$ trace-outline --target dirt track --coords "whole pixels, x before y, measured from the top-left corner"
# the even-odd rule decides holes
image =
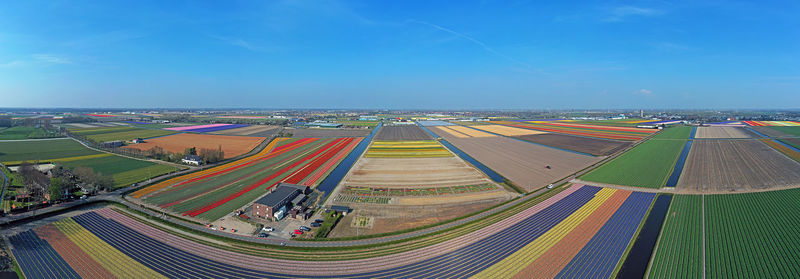
[[[198,152],[203,148],[216,149],[221,146],[226,159],[238,156],[248,152],[253,149],[266,139],[262,137],[254,137],[232,136],[184,133],[145,140],[146,142],[123,147],[144,150],[148,150],[153,147],[158,146],[168,152],[179,153],[183,153],[186,148],[196,147]]]
[[[613,154],[631,145],[633,142],[607,140],[573,136],[551,133],[547,134],[531,135],[517,136],[517,138],[532,142],[555,147],[565,149],[601,156],[605,156]]]
[[[800,184],[800,163],[790,159],[758,140],[704,140],[694,142],[677,186],[678,190],[684,190],[702,192],[729,191],[744,191],[788,186]]]
[[[437,134],[474,158],[510,180],[518,186],[528,191],[538,189],[565,177],[598,161],[603,158],[587,156],[537,145],[505,137],[473,138],[459,138],[442,131],[440,127],[431,127]],[[549,165],[550,169],[545,168]]]
[[[428,140],[432,139],[432,137],[416,125],[407,125],[403,126],[383,126],[375,137],[376,140]]]

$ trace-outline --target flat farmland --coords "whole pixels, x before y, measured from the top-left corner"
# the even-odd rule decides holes
[[[754,127],[749,127],[749,128],[754,130],[769,137],[781,138],[784,137],[792,137],[792,135],[776,129],[773,129],[773,127],[761,126],[752,126]]]
[[[790,135],[795,136],[800,136],[800,127],[796,126],[773,126],[768,128]]]
[[[496,135],[462,126],[438,126],[439,130],[444,132],[452,136],[461,138],[482,137],[496,137]]]
[[[456,156],[437,158],[369,158],[363,157],[356,162],[351,171],[344,180],[343,185],[373,187],[405,187],[410,188],[467,185],[493,183],[479,171],[467,164]]]
[[[582,124],[574,124],[566,122],[548,122],[532,121],[524,122],[502,121],[490,121],[490,123],[526,129],[530,129],[547,132],[551,132],[572,135],[607,139],[622,140],[637,141],[657,132],[659,130],[649,129],[645,129],[625,127],[618,127]]]
[[[790,159],[758,140],[704,140],[695,141],[687,159],[686,165],[678,183],[677,187],[683,190],[703,192],[741,191],[800,185],[800,163]]]
[[[695,138],[703,139],[708,138],[752,138],[757,135],[741,127],[698,127],[696,133]]]
[[[415,125],[400,125],[396,126],[383,126],[378,133],[375,138],[377,140],[432,140],[432,137],[424,131],[419,127]]]
[[[216,220],[246,205],[262,195],[279,182],[316,186],[362,139],[359,138],[317,139],[293,139],[279,138],[272,141],[265,149],[254,155],[229,163],[171,179],[149,186],[131,194],[132,197],[143,199],[146,202],[177,213],[207,221]]]
[[[657,246],[652,259],[652,264],[649,271],[649,278],[701,278],[703,274],[702,241],[703,237],[702,230],[703,221],[702,196],[698,195],[675,195],[673,199],[666,217]]]
[[[33,127],[29,126],[17,126],[13,127],[5,128],[0,128],[0,140],[14,140],[27,139],[48,138],[59,137],[60,135],[56,133],[50,132],[42,128]]]
[[[232,158],[247,153],[253,149],[266,139],[262,137],[250,137],[200,134],[188,133],[184,133],[161,137],[147,140],[146,142],[122,147],[143,150],[148,150],[156,146],[160,147],[169,152],[182,153],[187,148],[196,147],[198,151],[202,148],[215,149],[221,147],[224,152],[225,158]]]
[[[178,168],[171,166],[158,164],[151,162],[131,159],[114,155],[97,158],[60,162],[58,164],[66,168],[87,167],[92,169],[96,172],[106,175],[111,175],[114,183],[114,187],[122,187],[154,177],[178,170]]]
[[[284,129],[284,133],[292,134],[291,138],[326,138],[349,137],[366,137],[371,131],[371,129],[330,129],[304,128],[302,129]]]
[[[680,154],[691,132],[691,128],[686,126],[679,126],[664,130],[652,138],[586,174],[580,177],[584,180],[603,183],[650,188],[660,188],[664,185]]]
[[[114,127],[108,127],[70,130],[71,133],[85,137],[96,142],[103,142],[119,140],[124,141],[132,140],[138,138],[148,138],[169,135],[177,133],[178,132],[156,129],[147,129],[124,126],[118,126]]]
[[[599,139],[566,135],[553,133],[518,136],[515,137],[523,140],[554,147],[586,153],[599,156],[605,156],[613,154],[631,145],[632,143],[628,141],[620,141]]]
[[[449,157],[454,156],[438,142],[431,140],[424,141],[374,141],[366,153],[364,157],[375,158],[403,158],[426,157]]]
[[[17,141],[9,142],[0,142],[0,161],[9,164],[9,162],[29,161],[30,162],[81,156],[92,155],[101,153],[96,151],[90,150],[79,143],[71,139],[58,139],[54,140]]]
[[[252,125],[244,127],[212,132],[208,134],[225,135],[247,136],[264,137],[269,137],[279,132],[281,127],[272,125]]]
[[[474,128],[489,132],[506,136],[516,136],[531,135],[546,134],[547,132],[538,131],[529,129],[525,129],[512,127],[499,125],[476,125],[470,127]]]
[[[508,179],[518,186],[528,191],[534,190],[545,186],[599,161],[602,158],[588,156],[537,145],[509,138],[496,136],[492,137],[473,137],[469,138],[457,137],[445,132],[444,127],[430,127],[434,132],[479,161]]]

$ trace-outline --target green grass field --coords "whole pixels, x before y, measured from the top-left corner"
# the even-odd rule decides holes
[[[138,138],[148,138],[174,134],[178,132],[173,131],[156,129],[146,129],[122,126],[120,127],[114,127],[92,128],[70,130],[74,134],[84,136],[96,142],[104,142],[118,140],[126,141]]]
[[[769,128],[788,134],[796,136],[800,136],[800,126],[770,126]]]
[[[81,166],[90,168],[97,172],[114,177],[115,187],[121,187],[177,170],[176,167],[138,160],[97,152],[89,149],[71,139],[11,142],[0,142],[0,161],[17,163],[23,161],[55,161],[56,165],[72,168]],[[75,157],[91,156],[89,158],[75,158]]]
[[[685,126],[679,126],[668,128],[641,144],[618,157],[581,177],[584,180],[604,183],[652,188],[659,188],[664,185],[686,141],[681,139],[687,139],[691,131],[691,127]]]
[[[58,134],[49,132],[43,128],[39,128],[27,126],[14,126],[16,127],[4,128],[0,128],[0,140],[11,140],[28,139],[47,138],[58,137]]]
[[[4,162],[15,161],[29,161],[31,162],[39,160],[43,161],[49,159],[64,158],[96,154],[100,153],[89,149],[71,139],[57,139],[55,140],[21,141],[15,142],[0,142],[0,161]]]
[[[380,121],[360,121],[342,120],[340,120],[335,121],[342,124],[345,126],[349,126],[368,127],[372,127],[376,126],[379,122]]]
[[[702,197],[698,195],[675,195],[673,199],[662,229],[661,234],[649,273],[650,278],[698,278],[702,277],[702,222],[702,212],[701,207]]]

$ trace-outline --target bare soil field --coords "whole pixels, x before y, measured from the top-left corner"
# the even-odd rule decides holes
[[[369,158],[363,157],[358,160],[349,174],[345,177],[343,185],[354,186],[379,187],[404,187],[408,188],[419,187],[451,186],[493,183],[479,171],[468,165],[459,158],[454,156],[452,157],[424,158]]]
[[[371,131],[371,129],[326,129],[322,128],[318,129],[317,128],[299,129],[288,129],[284,129],[284,133],[291,133],[293,138],[324,138],[347,137],[364,137],[368,135]]]
[[[399,205],[429,205],[453,203],[460,204],[471,202],[493,199],[509,199],[514,198],[512,194],[501,189],[485,192],[462,194],[438,196],[414,197],[408,197],[396,198]]]
[[[767,136],[779,138],[780,137],[792,137],[792,135],[777,130],[767,126],[752,126],[754,127],[749,127],[752,129]]]
[[[168,152],[179,153],[183,153],[186,148],[196,147],[198,151],[202,148],[216,149],[221,147],[224,152],[225,158],[230,158],[238,156],[248,152],[255,148],[259,144],[267,138],[260,137],[248,137],[236,136],[214,135],[186,133],[172,135],[145,140],[147,142],[122,147],[144,150],[148,150],[153,147],[158,146]]]
[[[271,136],[275,134],[280,130],[280,126],[268,125],[252,125],[245,127],[219,131],[215,132],[211,132],[210,134],[225,135],[252,136],[265,137]]]
[[[744,191],[788,186],[800,184],[800,164],[775,150],[758,140],[703,140],[694,142],[677,186],[679,190],[706,192]]]
[[[376,140],[429,140],[433,138],[419,127],[415,125],[405,125],[403,126],[383,126],[375,137]]]
[[[431,127],[437,134],[474,158],[505,177],[521,188],[530,191],[544,187],[601,160],[603,158],[583,155],[528,143],[513,139],[504,137],[470,138],[462,138],[456,137],[442,131],[440,127]]]
[[[415,206],[397,206],[375,205],[365,204],[354,207],[352,212],[343,218],[330,234],[329,237],[345,237],[352,236],[384,233],[408,229],[436,223],[451,219],[490,207],[508,200],[505,198],[495,198],[497,199],[484,200],[454,204],[446,204]],[[350,225],[356,216],[363,216],[374,217],[373,225],[371,229],[357,228]]]
[[[485,132],[467,127],[461,126],[445,126],[441,130],[453,136],[461,138],[480,137],[496,137],[496,135]]]
[[[631,145],[633,142],[625,141],[619,141],[599,139],[584,137],[580,137],[551,133],[550,134],[528,135],[519,136],[515,137],[523,140],[545,145],[565,149],[586,153],[599,156],[605,156],[613,154]]]
[[[741,127],[698,127],[694,138],[752,138],[756,136],[755,134]]]

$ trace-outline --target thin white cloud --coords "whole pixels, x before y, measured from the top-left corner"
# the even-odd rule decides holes
[[[642,95],[649,96],[653,94],[654,93],[650,90],[646,89],[639,89],[641,90],[634,91],[634,95]]]
[[[35,61],[48,64],[71,64],[72,62],[71,60],[65,57],[52,54],[34,54],[30,56],[35,60]]]
[[[228,37],[213,35],[209,35],[209,37],[224,43],[227,44],[245,49],[256,52],[269,50],[271,49],[260,46],[255,45],[243,39],[239,38]]]
[[[456,36],[462,38],[475,44],[479,46],[486,51],[495,55],[501,57],[514,63],[525,67],[526,68],[533,69],[533,67],[529,64],[499,52],[494,49],[483,42],[475,38],[460,32],[455,31],[451,29],[438,25],[424,21],[409,19],[408,22],[420,24],[428,26],[436,29]],[[539,69],[537,72],[541,72]]]
[[[652,8],[648,8],[632,6],[616,6],[608,9],[608,14],[604,20],[611,22],[618,22],[623,21],[631,17],[650,17],[663,15],[665,12],[662,10]]]

